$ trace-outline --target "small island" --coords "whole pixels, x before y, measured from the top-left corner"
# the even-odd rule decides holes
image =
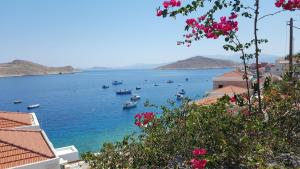
[[[77,71],[79,71],[71,66],[57,67],[50,67],[35,63],[29,61],[21,60],[14,60],[14,61],[7,63],[0,63],[0,77],[20,76],[35,75],[41,75],[58,74],[62,74],[73,73]]]
[[[162,70],[168,70],[187,69],[200,69],[219,68],[231,68],[236,66],[238,64],[234,62],[233,61],[220,59],[210,58],[205,57],[201,56],[196,56],[187,59],[178,61],[173,63],[158,67],[157,69]]]

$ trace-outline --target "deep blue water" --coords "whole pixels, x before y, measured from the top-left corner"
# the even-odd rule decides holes
[[[152,103],[158,105],[167,105],[167,100],[171,99],[176,101],[175,94],[178,90],[184,88],[191,99],[196,99],[200,98],[208,91],[212,89],[212,79],[217,76],[229,71],[231,69],[208,69],[204,70],[174,70],[170,71],[150,70],[113,70],[82,72],[74,74],[62,75],[34,76],[0,78],[0,110],[5,111],[16,111],[29,112],[26,108],[28,105],[37,103],[42,104],[40,108],[32,110],[36,113],[41,126],[46,132],[55,147],[74,145],[78,148],[80,152],[91,151],[98,151],[102,144],[107,141],[115,141],[120,139],[125,135],[138,130],[133,123],[134,121],[133,116],[137,113],[150,110],[149,108],[145,108],[143,103],[148,99]],[[138,91],[132,90],[142,97],[136,108],[129,110],[122,110],[122,104],[131,97],[129,96],[119,96],[115,94],[115,90],[123,88],[130,89],[135,89],[136,86],[143,88]],[[123,85],[117,86],[111,86],[112,80],[123,80]],[[12,102],[16,99],[24,100],[22,104],[14,105]],[[111,85],[109,89],[102,89],[103,84]],[[167,84],[166,80],[173,80],[174,84]],[[190,78],[187,83],[184,78]],[[153,83],[157,83],[159,86],[155,87]],[[183,84],[179,88],[178,84]]]

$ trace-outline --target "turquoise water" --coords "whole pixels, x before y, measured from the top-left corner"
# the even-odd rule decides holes
[[[176,101],[175,93],[183,88],[187,91],[186,95],[192,99],[196,99],[200,98],[208,91],[212,89],[212,79],[215,77],[231,70],[232,69],[207,69],[203,70],[182,70],[178,71],[174,70],[170,71],[150,70],[112,70],[83,72],[74,74],[62,75],[32,76],[0,78],[0,110],[5,111],[17,111],[28,112],[27,105],[39,103],[41,107],[37,109],[33,109],[37,116],[41,126],[46,132],[55,147],[74,145],[78,148],[80,152],[91,151],[98,151],[102,144],[107,141],[115,141],[121,139],[124,135],[138,130],[134,125],[134,121],[133,116],[137,113],[145,111],[152,111],[148,108],[145,108],[143,103],[148,99],[152,103],[158,105],[167,105],[167,100],[171,99]],[[123,110],[122,105],[125,101],[129,100],[130,96],[119,96],[115,94],[115,90],[123,88],[130,89],[135,89],[136,86],[142,87],[139,91],[133,90],[133,93],[139,94],[142,98],[135,109]],[[117,86],[111,86],[112,80],[123,80],[123,85]],[[24,103],[15,105],[12,102],[16,99],[21,99]],[[109,89],[102,89],[103,84],[111,85]],[[167,84],[166,80],[174,80],[173,84]],[[187,83],[184,78],[190,78]],[[179,88],[178,84],[183,84]],[[157,88],[153,85],[158,84]]]

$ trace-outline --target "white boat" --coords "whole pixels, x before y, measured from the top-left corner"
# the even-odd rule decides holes
[[[185,97],[181,94],[177,93],[176,96],[177,100],[181,100]]]
[[[30,105],[26,108],[31,109],[32,109],[40,107],[40,104],[33,104],[35,105]]]
[[[137,102],[129,101],[125,102],[123,105],[123,109],[128,109],[135,108],[137,106]]]
[[[185,95],[186,93],[184,89],[181,89],[178,93],[182,95]]]
[[[132,91],[130,90],[125,89],[121,89],[115,92],[117,93],[115,94],[120,95],[127,95],[132,93]]]
[[[22,100],[16,100],[12,103],[17,104],[23,103],[22,102]]]
[[[120,85],[124,83],[121,81],[114,81],[113,80],[112,85]]]
[[[131,97],[131,101],[136,101],[141,99],[142,98],[138,95],[134,95]]]

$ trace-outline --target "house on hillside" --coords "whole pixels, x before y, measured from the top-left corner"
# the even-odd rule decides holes
[[[217,102],[217,100],[225,95],[228,95],[230,97],[234,96],[236,94],[245,94],[247,93],[247,89],[242,87],[239,87],[230,85],[225,87],[213,90],[207,93],[207,97],[204,98],[199,100],[195,101],[195,104],[200,105],[207,105],[212,104],[216,102]],[[252,93],[252,89],[250,92]]]
[[[278,76],[283,77],[285,73],[289,70],[289,60],[285,60],[284,58],[279,58],[281,59],[276,60],[274,67],[272,67],[270,73]]]
[[[37,119],[35,113],[6,112],[0,112],[0,169],[12,168],[17,169],[58,169],[63,168],[64,165],[79,160],[79,156],[78,151],[74,146],[70,146],[57,149],[55,149],[44,131],[40,127]]]
[[[244,78],[244,73],[237,71],[231,71],[233,72],[224,73],[223,75],[219,76],[214,79],[213,80],[213,89],[217,89],[229,86],[235,86],[243,88],[247,88],[246,80]],[[248,79],[249,79],[248,84],[251,89],[252,85],[252,76],[249,76]]]

